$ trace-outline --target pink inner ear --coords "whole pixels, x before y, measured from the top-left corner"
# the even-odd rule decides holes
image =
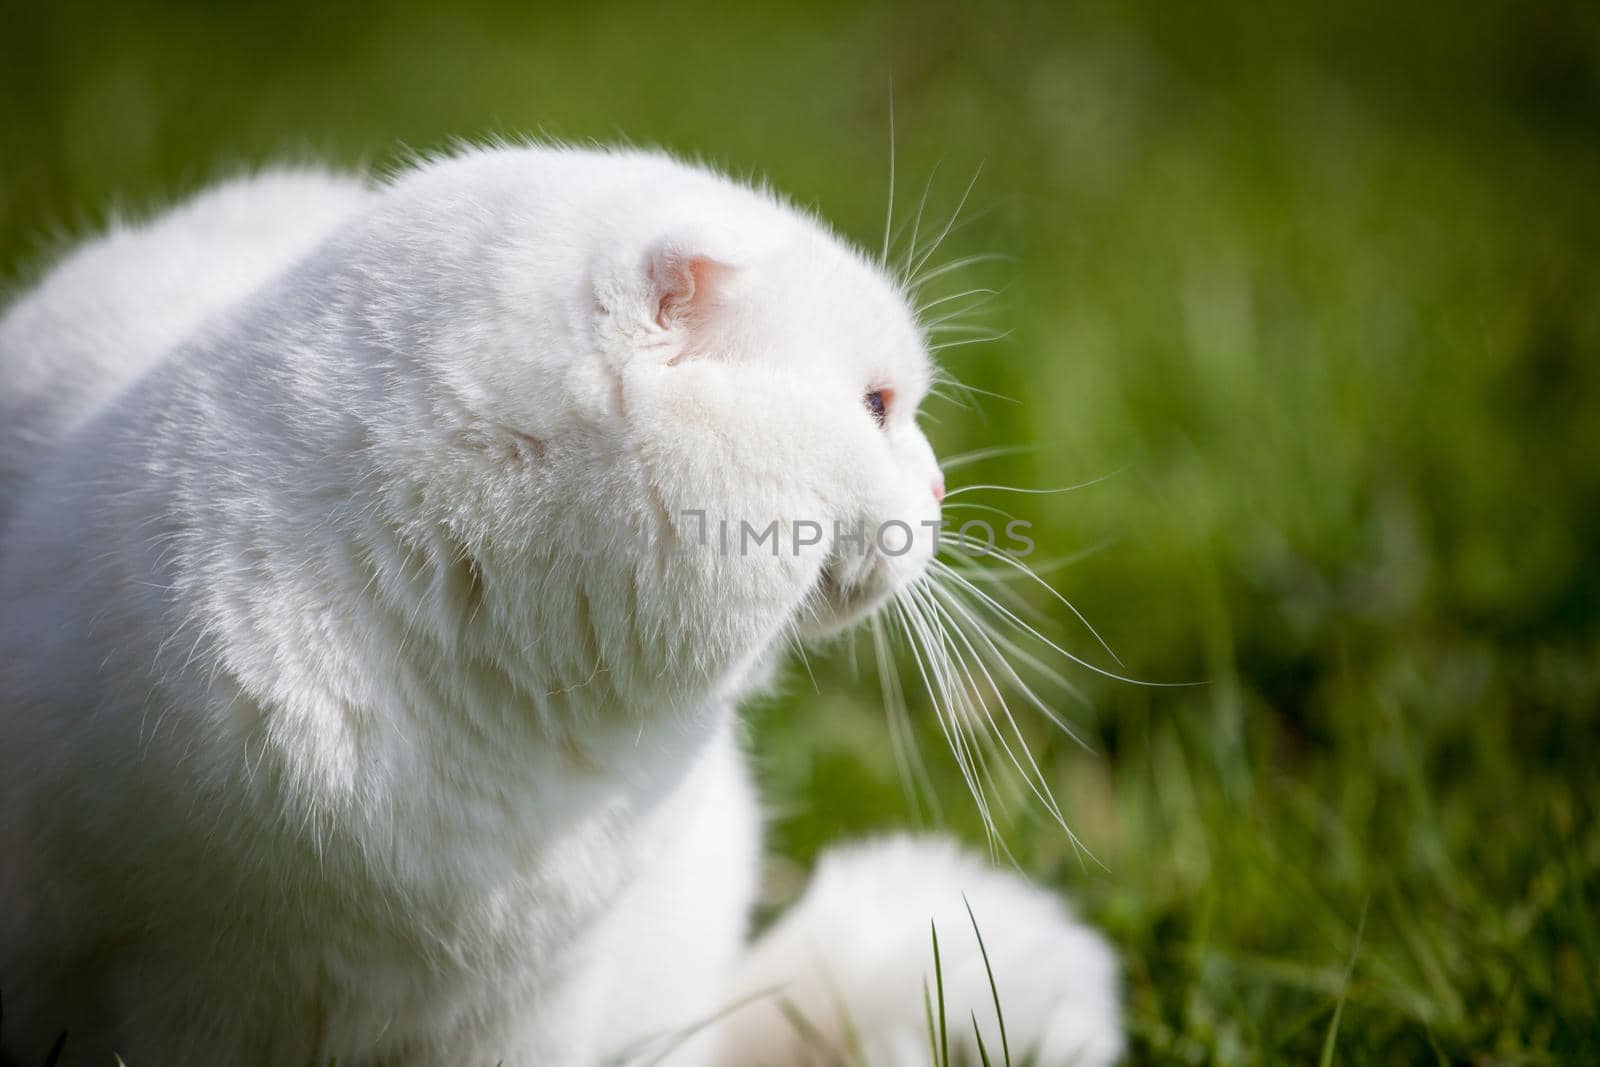
[[[716,285],[731,268],[705,255],[690,254],[674,250],[663,250],[654,257],[650,265],[650,275],[657,294],[656,321],[664,330],[674,324],[703,314],[714,302]]]

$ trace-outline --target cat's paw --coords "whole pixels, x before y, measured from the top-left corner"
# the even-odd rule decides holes
[[[819,1051],[863,1060],[872,1067],[928,1067],[930,1056],[924,981],[937,1018],[938,1004],[931,933],[937,929],[944,1012],[952,1061],[979,1063],[978,1032],[990,1062],[1005,1062],[995,1000],[998,995],[1011,1062],[1053,1067],[1115,1063],[1123,1048],[1116,958],[1102,936],[1073,918],[1059,898],[1011,873],[1000,872],[945,840],[896,837],[836,850],[823,858],[804,896],[752,949],[740,978],[743,996],[771,992],[730,1017],[727,1065],[810,1063]]]

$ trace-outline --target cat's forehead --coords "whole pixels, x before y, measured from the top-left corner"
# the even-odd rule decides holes
[[[829,234],[810,234],[810,248],[791,249],[775,280],[781,296],[767,305],[779,347],[801,349],[796,353],[811,365],[823,364],[844,373],[871,380],[873,385],[919,392],[925,388],[932,371],[927,350],[912,309],[902,291],[881,269]]]
[[[702,172],[687,172],[692,186],[676,204],[646,207],[689,227],[719,234],[750,276],[742,290],[753,302],[744,309],[745,325],[762,336],[744,338],[774,359],[819,371],[832,371],[911,393],[925,391],[932,372],[923,335],[901,286],[879,264],[832,230],[825,220],[768,189],[751,187]],[[649,224],[658,230],[668,225],[659,217]]]

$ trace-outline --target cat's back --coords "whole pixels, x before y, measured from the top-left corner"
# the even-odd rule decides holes
[[[85,421],[170,350],[219,313],[273,278],[366,204],[373,194],[361,180],[314,169],[278,169],[221,183],[143,223],[115,222],[105,233],[77,247],[10,305],[0,324],[0,499],[11,497],[57,439]]]

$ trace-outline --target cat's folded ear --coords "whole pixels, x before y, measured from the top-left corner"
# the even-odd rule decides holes
[[[698,233],[666,235],[654,242],[648,251],[645,272],[650,294],[648,306],[656,326],[664,330],[691,329],[708,322],[729,296],[739,270],[730,242],[720,236]]]
[[[663,343],[689,350],[711,330],[720,314],[734,302],[742,270],[742,255],[729,235],[714,227],[705,226],[664,232],[641,251],[611,261],[611,266],[596,277],[596,305],[624,330],[650,336],[634,336],[652,346]]]

